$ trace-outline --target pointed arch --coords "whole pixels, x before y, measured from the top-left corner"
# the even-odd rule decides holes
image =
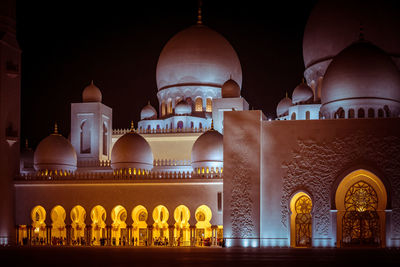
[[[66,226],[65,222],[66,216],[66,212],[65,210],[62,206],[58,205],[51,210],[52,230],[52,238],[51,243],[54,245],[58,244],[62,244],[67,241],[66,240],[66,230],[65,226]]]
[[[147,238],[148,234],[147,230],[148,224],[147,226],[148,213],[147,209],[143,206],[142,205],[138,205],[132,210],[132,214],[131,214],[133,222],[132,226],[133,232],[132,237],[133,235],[133,245],[136,246],[143,246],[147,245],[148,241]]]
[[[212,212],[210,208],[206,205],[201,205],[196,209],[195,213],[195,217],[197,222],[196,225],[196,245],[201,246],[203,246],[204,243],[203,243],[206,239],[210,239],[212,236],[212,232],[211,225],[210,221],[212,217]]]
[[[290,209],[291,213],[290,224],[290,243],[291,247],[312,247],[312,205],[312,200],[309,194],[302,191],[300,191],[293,196],[290,202]]]
[[[77,205],[72,208],[72,209],[70,213],[71,221],[71,227],[72,231],[71,233],[71,237],[73,244],[80,245],[85,237],[85,231],[84,231],[86,226],[85,223],[86,217],[86,213],[85,209],[81,206]]]
[[[116,245],[119,246],[125,244],[128,240],[128,235],[126,227],[127,212],[125,208],[121,205],[117,205],[112,209],[111,214],[111,218],[113,222],[112,225],[111,237],[112,245]]]
[[[105,222],[106,218],[106,212],[105,208],[100,205],[96,205],[91,211],[92,229],[91,239],[90,242],[94,245],[100,245],[101,240],[103,240],[106,238],[106,234],[105,230],[106,224]]]
[[[174,235],[177,247],[178,246],[190,246],[190,226],[189,222],[190,216],[190,212],[188,208],[184,205],[180,205],[175,209],[174,214],[175,224]]]

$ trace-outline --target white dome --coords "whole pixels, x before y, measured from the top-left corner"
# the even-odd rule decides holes
[[[172,37],[164,47],[161,53],[157,64],[156,75],[158,90],[179,86],[211,86],[220,88],[230,75],[241,87],[242,79],[242,72],[239,59],[235,51],[228,41],[220,34],[203,25],[195,25],[181,31]]]
[[[236,81],[229,79],[223,85],[221,89],[221,94],[223,98],[235,98],[240,97],[240,88]]]
[[[223,167],[223,135],[216,131],[211,129],[201,135],[196,141],[193,145],[191,155],[192,166],[194,170],[195,169],[205,167],[215,167],[213,168],[219,167],[219,168]]]
[[[100,90],[97,86],[94,85],[93,81],[91,81],[91,84],[84,89],[82,95],[83,102],[101,102],[102,100],[102,94]]]
[[[286,96],[285,98],[284,98],[278,103],[276,111],[277,115],[277,117],[279,117],[283,116],[288,115],[289,109],[292,105],[292,100]]]
[[[69,140],[68,140],[59,134],[55,133],[43,139],[39,144],[36,149],[34,153],[34,167],[36,171],[45,170],[59,170],[72,172],[76,170],[77,166],[77,157],[76,152]]]
[[[292,103],[294,104],[298,104],[307,102],[313,99],[313,93],[312,89],[305,83],[303,82],[297,86],[294,90],[292,94]]]
[[[141,120],[148,119],[156,119],[157,117],[157,112],[155,108],[149,103],[144,107],[142,108],[140,116]]]
[[[376,104],[380,101],[382,109],[387,104],[391,110],[398,110],[400,99],[400,73],[393,61],[384,51],[368,42],[356,42],[337,55],[329,66],[326,72],[322,88],[321,103],[322,101],[321,112],[326,117],[330,117],[326,114],[334,113],[335,109],[341,108],[345,109],[352,108],[359,108],[361,103],[363,108],[368,108],[372,103]]]
[[[175,114],[178,115],[190,115],[192,112],[192,106],[185,101],[183,100],[181,100],[175,107]]]
[[[113,169],[134,169],[134,168],[138,169],[151,170],[153,167],[153,156],[151,148],[147,141],[140,135],[132,131],[125,134],[117,140],[113,147],[111,155],[111,165]]]

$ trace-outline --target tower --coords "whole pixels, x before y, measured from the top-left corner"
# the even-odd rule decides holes
[[[16,23],[15,0],[0,1],[0,128],[0,206],[0,244],[10,244],[14,243],[14,196],[13,177],[17,174],[19,169],[20,133],[20,77],[21,51],[16,39]]]
[[[112,128],[112,109],[109,107],[101,103],[102,99],[102,94],[98,87],[96,87],[92,80],[91,84],[84,89],[82,94],[83,102],[81,103],[71,103],[71,142],[77,153],[78,161],[92,160],[96,161],[101,160],[110,160]]]

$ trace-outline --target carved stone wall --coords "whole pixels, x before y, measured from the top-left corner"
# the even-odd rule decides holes
[[[283,163],[282,167],[287,168],[286,174],[283,178],[283,189],[281,201],[281,222],[287,228],[289,212],[288,203],[293,192],[301,188],[308,190],[313,197],[313,212],[315,232],[318,236],[328,236],[331,223],[330,213],[331,201],[331,190],[334,182],[342,170],[356,162],[373,162],[385,175],[392,188],[387,188],[387,191],[391,191],[393,212],[392,213],[392,233],[396,235],[400,235],[400,138],[396,136],[378,137],[359,131],[353,134],[342,137],[338,137],[331,140],[318,142],[313,140],[298,140],[298,150],[292,152],[292,160]]]

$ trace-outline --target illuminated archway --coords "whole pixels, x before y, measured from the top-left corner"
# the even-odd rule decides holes
[[[143,206],[141,205],[137,205],[132,211],[132,218],[133,222],[132,226],[133,232],[132,237],[133,235],[133,245],[136,246],[143,246],[147,245],[147,223],[148,213],[147,209]]]
[[[167,208],[162,205],[158,205],[153,211],[153,218],[154,222],[153,227],[153,241],[155,245],[160,244],[158,245],[163,245],[167,242],[169,242],[168,238],[169,236],[168,224],[167,221],[169,217],[169,213]]]
[[[65,224],[66,212],[65,210],[62,206],[58,205],[51,210],[52,230],[52,237],[51,244],[55,245],[59,244],[61,245],[66,243],[66,231]]]
[[[85,230],[85,226],[86,212],[85,210],[82,206],[78,205],[72,209],[70,213],[71,221],[71,228],[72,232],[71,233],[71,237],[73,245],[80,245],[84,239],[85,233],[84,228]]]
[[[196,225],[196,245],[201,246],[202,246],[212,238],[212,232],[211,225],[210,221],[212,217],[212,212],[210,208],[206,205],[201,205],[196,209],[195,216],[197,222]]]
[[[312,217],[311,213],[312,209],[312,200],[307,194],[303,192],[299,192],[293,196],[290,203],[291,217],[291,231],[290,235],[291,237],[290,242],[292,247],[311,247],[312,243]]]
[[[100,241],[105,239],[106,237],[105,229],[106,225],[105,221],[106,219],[106,211],[103,206],[97,205],[91,211],[92,228],[91,243],[94,245],[100,245]]]
[[[350,173],[341,181],[337,189],[335,197],[335,201],[337,209],[337,246],[341,247],[346,246],[385,246],[385,212],[387,201],[387,193],[384,185],[380,179],[371,172],[361,169]]]
[[[47,238],[46,230],[46,226],[45,222],[46,216],[46,212],[44,208],[42,206],[38,205],[33,208],[31,212],[32,226],[32,233],[31,240],[32,244],[36,244],[37,245],[46,243],[46,236]]]
[[[112,225],[112,230],[111,234],[112,244],[115,245],[119,245],[126,244],[128,240],[128,236],[125,222],[127,218],[127,213],[126,209],[122,206],[118,205],[112,209],[111,214],[111,218],[113,222]]]
[[[190,246],[190,226],[189,222],[190,216],[190,212],[188,208],[184,205],[180,205],[175,209],[174,214],[175,224],[174,235],[177,247],[178,246]]]

